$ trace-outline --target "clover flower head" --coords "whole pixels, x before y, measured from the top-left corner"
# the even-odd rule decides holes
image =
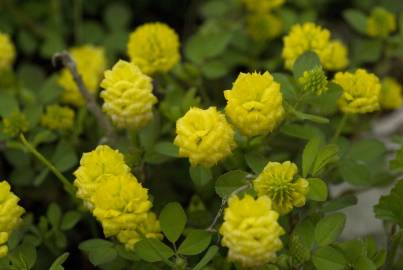
[[[253,182],[254,188],[259,196],[267,195],[272,201],[273,209],[283,215],[289,212],[295,207],[301,207],[305,204],[306,198],[309,188],[308,189],[309,184],[307,180],[303,178],[297,178],[295,177],[298,171],[297,165],[289,161],[281,163],[275,162],[269,162],[258,177]]]
[[[310,70],[304,71],[303,75],[298,79],[298,81],[302,86],[302,90],[305,92],[309,92],[317,94],[315,95],[320,95],[327,91],[328,89],[327,85],[328,83],[326,75],[321,66],[319,66]]]
[[[155,22],[153,23],[146,23],[136,28],[130,35],[127,47],[128,54],[132,62],[140,68],[143,73],[150,75],[158,72],[165,73],[172,69],[173,66],[178,63],[180,59],[179,48],[180,45],[178,36],[174,30],[164,23]]]
[[[135,64],[120,60],[113,66],[112,70],[105,71],[105,77],[100,86],[106,89],[101,92],[101,96],[104,100],[103,109],[110,117],[115,125],[120,128],[138,129],[143,127],[153,118],[152,107],[157,101],[156,97],[152,94],[152,85],[151,78],[141,72],[139,68]]]
[[[375,7],[372,11],[370,15],[367,19],[367,32],[369,36],[374,37],[387,37],[388,35],[396,30],[396,16],[392,13],[385,9],[381,7]]]
[[[55,130],[64,131],[72,129],[74,122],[74,110],[66,106],[62,106],[58,105],[54,104],[56,105],[50,105],[46,107],[46,112],[42,115],[41,120],[41,124],[46,127],[50,129]]]
[[[379,100],[381,89],[381,85],[377,76],[362,69],[357,69],[354,73],[348,72],[338,72],[334,77],[333,81],[341,86],[344,91],[338,101],[338,105],[341,111],[354,114],[357,113],[363,114],[379,110]]]
[[[198,108],[192,108],[181,118],[176,123],[176,133],[177,135],[174,142],[179,148],[179,155],[182,157],[188,157],[191,164],[195,166],[199,164],[208,167],[215,165],[218,161],[222,160],[231,154],[232,150],[235,146],[234,136],[234,132],[230,124],[226,121],[225,116],[214,107],[211,107],[205,110]]]
[[[227,102],[225,111],[233,124],[245,135],[249,137],[260,135],[265,135],[273,131],[283,119],[284,116],[283,99],[279,84],[275,81],[269,72],[259,73],[255,72],[253,73],[240,73],[233,85],[232,89],[224,91],[224,95]]]
[[[75,61],[78,72],[81,76],[85,86],[90,93],[95,94],[98,88],[98,84],[105,69],[106,65],[106,60],[103,48],[90,45],[84,45],[82,46],[73,48],[69,51],[74,61]],[[78,89],[69,70],[65,67],[60,73],[58,79],[58,83],[64,90],[61,95],[61,100],[65,103],[77,106],[84,106],[84,99]]]
[[[397,109],[401,107],[402,103],[402,87],[400,83],[395,79],[391,77],[387,77],[382,80],[380,98],[380,105],[382,109]]]
[[[19,111],[14,111],[16,112],[13,112],[2,120],[3,126],[3,130],[4,134],[12,138],[17,136],[21,133],[26,132],[29,130],[30,126],[27,118],[25,114]]]
[[[1,51],[0,58],[0,70],[8,69],[11,68],[11,67],[14,62],[16,54],[16,50],[14,45],[11,40],[8,34],[2,33],[0,31],[0,53]]]
[[[256,13],[258,14],[253,13],[248,15],[246,21],[246,28],[247,32],[251,37],[257,41],[262,41],[274,39],[280,35],[283,29],[283,23],[280,17],[273,14],[267,13]]]
[[[244,267],[258,267],[270,262],[275,262],[276,258],[276,252],[282,248],[282,244],[280,236],[284,234],[284,230],[277,222],[279,214],[271,209],[271,201],[266,195],[255,199],[249,195],[246,195],[241,199],[236,196],[232,196],[228,202],[228,206],[224,212],[224,221],[219,231],[222,236],[222,245],[229,248],[228,256],[231,261],[238,262]]]

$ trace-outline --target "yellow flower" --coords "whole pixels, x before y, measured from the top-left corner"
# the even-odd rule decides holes
[[[156,97],[152,94],[152,87],[151,78],[143,74],[137,66],[131,63],[125,61],[119,60],[112,69],[105,72],[105,78],[101,83],[101,85],[105,90],[101,92],[101,96],[104,100],[103,109],[110,117],[115,125],[120,128],[138,129],[146,125],[152,118],[152,107],[157,101]]]
[[[220,229],[220,234],[223,236],[222,241],[222,245],[229,248],[228,256],[231,261],[239,262],[244,267],[257,267],[276,260],[276,252],[282,248],[282,244],[280,236],[284,234],[284,230],[277,222],[279,216],[277,212],[273,211],[271,207],[271,200],[266,196],[262,196],[255,200],[251,195],[245,195],[244,199],[240,199],[236,196],[232,196],[228,202],[228,206],[225,210],[224,215],[224,221]]]
[[[161,233],[160,224],[156,216],[153,212],[148,212],[146,219],[142,222],[138,224],[136,230],[131,229],[125,230],[120,231],[117,236],[118,240],[122,243],[124,243],[127,249],[132,250],[137,242],[141,239],[142,234],[147,238],[156,238],[162,240],[163,237]]]
[[[285,61],[285,67],[288,69],[292,69],[294,63],[299,56],[308,51],[314,51],[319,57],[322,65],[329,70],[338,70],[346,67],[348,63],[347,52],[347,48],[339,41],[330,41],[330,32],[328,30],[309,22],[302,25],[298,24],[293,26],[289,34],[284,37],[284,47],[282,52],[282,56]]]
[[[94,194],[100,185],[104,183],[107,179],[114,176],[130,174],[130,168],[125,164],[124,157],[119,151],[111,149],[108,145],[100,145],[93,151],[88,153],[84,153],[80,161],[80,167],[74,172],[75,178],[74,185],[78,188],[77,197],[81,198],[90,210],[94,207],[92,200]]]
[[[108,237],[113,236],[124,230],[135,230],[140,223],[145,222],[148,212],[152,205],[148,198],[148,194],[147,189],[143,188],[134,176],[130,174],[122,174],[115,176],[109,176],[97,189],[93,196],[92,201],[94,205],[93,215],[101,222],[105,236]]]
[[[396,16],[392,13],[385,9],[381,7],[375,7],[372,11],[370,15],[367,19],[367,32],[369,36],[374,37],[387,37],[390,33],[395,31],[396,29]]]
[[[266,72],[262,74],[254,72],[255,73],[240,73],[233,85],[232,89],[224,91],[224,95],[227,101],[227,105],[225,111],[235,126],[240,129],[241,133],[249,137],[259,135],[264,135],[273,131],[283,119],[284,113],[284,109],[282,103],[282,94],[280,90],[280,85],[274,81],[270,73]]]
[[[138,66],[144,73],[149,75],[158,72],[168,72],[174,65],[178,63],[180,59],[179,48],[180,45],[178,36],[174,30],[164,23],[154,22],[156,23],[146,23],[136,28],[135,31],[130,34],[128,45],[128,54],[132,62]]]
[[[224,115],[217,111],[215,107],[211,107],[205,110],[197,108],[192,108],[181,118],[176,123],[176,133],[177,135],[174,142],[179,148],[179,155],[182,157],[188,157],[192,166],[199,164],[208,167],[215,165],[219,161],[227,157],[235,146],[234,137],[234,132],[232,128],[226,120]]]
[[[95,94],[98,88],[98,84],[106,65],[106,61],[103,48],[90,45],[84,45],[84,46],[73,48],[69,51],[76,64],[78,72],[81,76],[86,87],[90,93]],[[61,96],[61,100],[65,103],[77,106],[84,106],[84,99],[78,89],[76,84],[73,79],[71,74],[67,68],[64,68],[61,72],[58,79],[58,83],[64,90]]]
[[[382,80],[382,86],[380,96],[380,104],[381,108],[386,109],[397,109],[401,107],[402,103],[402,87],[396,79],[389,77],[387,77]]]
[[[379,98],[381,89],[381,85],[377,76],[362,69],[357,69],[355,73],[345,72],[337,72],[333,81],[341,86],[344,91],[338,101],[339,109],[345,113],[367,113],[379,110]]]
[[[11,40],[8,34],[2,33],[0,31],[0,70],[12,68],[11,67],[15,59],[16,51],[14,45]]]
[[[6,256],[8,252],[7,242],[9,237],[11,233],[17,226],[21,220],[21,215],[25,212],[23,208],[18,205],[19,198],[15,194],[11,192],[9,183],[5,181],[1,181],[0,184],[0,257]]]
[[[254,13],[265,13],[273,9],[280,7],[284,4],[285,0],[242,0],[247,10]]]
[[[264,13],[253,13],[248,15],[246,22],[247,31],[250,36],[254,39],[258,41],[264,41],[270,39],[276,38],[281,34],[283,27],[283,23],[281,19],[277,16],[272,14]]]
[[[309,189],[308,186],[309,184],[307,180],[303,178],[294,179],[298,171],[297,166],[289,161],[281,163],[275,162],[268,162],[262,172],[253,182],[254,188],[259,196],[267,195],[272,201],[273,205],[273,209],[283,215],[289,212],[295,207],[302,207],[305,203],[307,194]]]
[[[74,119],[74,111],[68,107],[64,106],[54,105],[50,105],[46,107],[46,112],[41,118],[41,124],[46,127],[53,130],[57,130],[64,131],[69,130],[73,127]]]
[[[299,78],[298,77],[298,81],[302,86],[302,90],[305,92],[311,92],[317,94],[315,95],[320,95],[327,91],[328,89],[327,85],[328,83],[326,75],[323,70],[321,66],[319,66],[312,69],[313,70],[304,71],[303,75]]]
[[[2,123],[3,121],[3,130],[4,134],[10,137],[14,137],[20,135],[18,134],[26,132],[29,130],[30,126],[27,118],[25,114],[21,112],[17,111],[12,113],[7,117],[3,118]]]

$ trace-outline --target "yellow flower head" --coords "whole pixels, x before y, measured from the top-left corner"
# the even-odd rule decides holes
[[[174,65],[178,63],[180,59],[179,48],[180,45],[178,36],[174,30],[164,23],[155,22],[157,23],[146,23],[136,28],[135,31],[130,34],[128,45],[128,54],[132,62],[138,66],[144,73],[149,75],[158,72],[168,72]]]
[[[74,121],[74,112],[71,108],[64,106],[54,105],[50,105],[46,107],[46,113],[42,115],[41,120],[41,124],[46,127],[50,129],[55,130],[64,131],[72,129]]]
[[[138,223],[135,230],[132,229],[122,230],[118,233],[117,237],[119,241],[125,245],[127,249],[132,250],[137,242],[141,240],[141,236],[143,235],[147,238],[156,238],[162,240],[163,237],[161,233],[160,224],[156,216],[153,212],[148,212],[146,218],[143,222]]]
[[[347,48],[339,41],[330,41],[330,31],[312,23],[309,22],[302,25],[298,24],[292,27],[289,34],[284,37],[284,47],[282,52],[282,56],[285,61],[285,67],[291,70],[297,58],[305,52],[312,51],[316,53],[319,57],[322,65],[329,70],[338,70],[346,67],[348,63],[347,52]]]
[[[297,166],[289,161],[281,163],[275,162],[268,162],[262,172],[253,182],[254,188],[259,196],[267,195],[272,201],[273,205],[273,209],[283,215],[289,212],[295,207],[302,207],[305,203],[309,184],[307,180],[303,178],[296,178],[295,176],[298,171]]]
[[[397,109],[401,107],[402,103],[402,87],[399,83],[398,81],[393,78],[389,77],[387,77],[382,80],[382,86],[380,96],[380,104],[381,108],[386,109]]]
[[[220,234],[223,236],[222,241],[222,245],[229,248],[228,258],[232,261],[238,262],[245,267],[257,267],[276,260],[276,252],[282,248],[282,244],[280,236],[284,234],[283,228],[278,224],[277,220],[279,216],[277,212],[273,211],[271,207],[271,200],[266,196],[262,196],[255,200],[251,195],[245,195],[244,199],[240,199],[236,196],[232,196],[228,202],[228,206],[225,210],[224,215],[224,221],[220,229]]]
[[[147,189],[143,188],[134,176],[130,174],[123,174],[115,176],[110,176],[99,186],[94,194],[92,199],[94,206],[93,215],[101,222],[105,236],[108,237],[116,235],[123,230],[135,230],[138,225],[146,220],[148,212],[152,206],[151,202],[148,199],[148,194]]]
[[[272,10],[273,9],[280,7],[284,4],[285,0],[242,0],[247,10],[254,13],[266,13]]]
[[[263,41],[273,39],[277,37],[281,34],[283,28],[283,24],[282,20],[278,16],[268,13],[260,13],[254,14],[254,13],[248,15],[246,22],[246,29],[249,35],[254,39],[258,41]]]
[[[2,123],[3,121],[3,130],[4,134],[10,137],[14,137],[20,135],[18,134],[26,132],[29,130],[30,126],[27,118],[25,114],[21,112],[17,111],[12,113],[7,117],[3,118]]]
[[[87,207],[91,210],[94,206],[92,200],[93,195],[100,185],[104,183],[108,178],[119,175],[125,175],[130,174],[130,168],[125,164],[124,157],[119,151],[111,149],[108,145],[100,145],[93,151],[88,153],[84,153],[80,161],[80,167],[74,172],[75,178],[74,185],[78,188],[77,197],[83,199]]]
[[[0,31],[0,70],[7,69],[9,69],[12,65],[15,59],[16,53],[16,51],[14,45],[11,40],[8,34],[2,33]]]
[[[156,97],[152,94],[152,87],[151,78],[143,74],[137,66],[132,63],[120,60],[113,66],[112,70],[107,70],[105,73],[105,78],[101,83],[101,85],[105,90],[101,92],[101,96],[104,100],[103,109],[111,118],[114,124],[120,128],[137,129],[146,125],[152,118],[152,107],[157,101]]]
[[[227,157],[235,146],[234,137],[234,132],[231,126],[226,120],[224,115],[217,111],[215,107],[211,107],[205,110],[197,108],[192,108],[181,118],[176,123],[176,133],[177,135],[174,142],[179,148],[179,155],[183,157],[188,157],[192,165],[197,165],[199,164],[208,167],[215,165],[219,161]]]
[[[385,9],[381,7],[375,7],[372,11],[370,15],[367,20],[367,32],[369,36],[374,37],[387,37],[390,33],[395,31],[396,29],[396,16],[392,13]]]
[[[11,192],[9,183],[5,181],[1,181],[0,184],[0,257],[6,256],[8,252],[7,242],[9,237],[11,233],[17,226],[21,220],[21,215],[25,212],[23,208],[18,205],[19,198],[15,194]]]
[[[266,72],[262,74],[254,72],[255,73],[240,73],[233,85],[232,89],[224,91],[224,95],[227,101],[227,105],[225,111],[233,123],[244,135],[249,136],[264,135],[273,131],[283,119],[284,113],[284,109],[282,103],[282,94],[280,90],[280,84],[274,81],[270,73]]]
[[[321,66],[319,66],[312,69],[313,70],[304,71],[303,75],[299,78],[298,77],[298,81],[302,86],[302,90],[305,92],[311,92],[317,94],[315,95],[320,95],[327,91],[328,89],[327,85],[328,83],[326,75]]]
[[[83,80],[84,84],[90,93],[95,94],[97,90],[99,81],[106,66],[106,61],[103,48],[90,45],[84,45],[84,46],[73,48],[69,51],[76,64],[77,69]],[[84,99],[78,89],[76,84],[73,79],[71,74],[67,68],[64,68],[61,72],[58,79],[58,83],[64,90],[61,96],[61,100],[65,103],[77,106],[83,106],[84,102]]]
[[[358,69],[355,73],[345,72],[337,72],[333,81],[341,86],[344,91],[338,101],[339,109],[345,113],[367,113],[379,110],[379,100],[381,88],[381,85],[377,76],[362,69]]]

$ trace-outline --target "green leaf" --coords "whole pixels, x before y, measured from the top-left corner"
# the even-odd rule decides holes
[[[54,228],[58,228],[60,224],[62,214],[59,206],[55,203],[51,203],[48,208],[47,211],[47,217],[50,223]]]
[[[320,60],[316,53],[311,51],[308,51],[299,56],[295,62],[292,70],[293,70],[294,77],[297,78],[301,77],[303,75],[304,71],[308,71],[316,67],[321,65]]]
[[[172,202],[167,204],[162,210],[160,214],[159,219],[162,231],[169,241],[173,243],[177,241],[184,229],[187,221],[187,218],[185,212],[180,204],[176,202]]]
[[[214,258],[217,253],[219,249],[217,246],[214,245],[210,247],[203,257],[192,270],[200,270],[204,269],[205,266]]]
[[[140,130],[138,134],[139,138],[140,144],[145,150],[151,150],[156,142],[160,132],[160,124],[159,119],[154,117],[153,119],[147,126]]]
[[[323,139],[320,137],[313,137],[306,145],[303,151],[302,160],[302,167],[303,177],[305,177],[309,174],[318,154],[320,148],[323,143]]]
[[[390,169],[395,170],[402,170],[403,168],[403,147],[396,152],[396,153],[395,157],[389,163],[389,165]]]
[[[58,76],[55,75],[48,77],[42,85],[38,92],[38,98],[41,104],[49,104],[57,100],[58,96],[60,95],[63,90],[57,83],[57,77]]]
[[[101,239],[91,239],[81,243],[79,246],[79,249],[84,251],[88,254],[90,262],[95,266],[101,265],[112,261],[116,259],[117,255],[117,252],[115,248],[113,243],[109,241]]]
[[[354,265],[353,268],[355,270],[376,270],[377,268],[375,264],[369,259],[364,256],[360,256],[357,261]]]
[[[347,195],[331,200],[324,203],[321,209],[322,212],[331,212],[346,208],[351,206],[357,204],[357,199],[354,195],[350,194],[351,195]]]
[[[8,256],[13,266],[17,267],[17,269],[29,270],[33,268],[37,259],[37,254],[35,246],[28,242],[23,242],[23,243],[11,252]]]
[[[65,252],[56,259],[52,264],[49,269],[50,270],[64,270],[64,267],[62,265],[67,259],[69,257],[69,253],[67,252]]]
[[[154,146],[154,150],[158,153],[171,157],[178,157],[179,153],[179,149],[177,146],[170,142],[159,142]]]
[[[285,124],[281,127],[280,132],[291,137],[307,140],[308,140],[316,136],[321,136],[323,137],[321,130],[314,126],[307,124],[299,124],[291,123],[289,124]]]
[[[204,251],[209,245],[211,241],[212,235],[208,232],[204,230],[191,230],[179,247],[178,251],[180,254],[187,255],[196,255]]]
[[[201,187],[206,185],[212,178],[212,173],[210,168],[208,168],[201,166],[191,166],[189,169],[189,171],[191,178],[193,182],[197,187]]]
[[[341,213],[336,213],[327,216],[320,220],[316,226],[315,231],[315,241],[321,246],[325,246],[330,244],[334,242],[339,236],[343,230],[346,220],[346,216]]]
[[[354,66],[358,66],[363,64],[364,63],[373,63],[379,60],[382,54],[382,47],[383,43],[382,40],[378,39],[371,39],[373,40],[365,39],[354,39],[352,43],[352,53],[351,64]]]
[[[315,267],[319,270],[342,270],[346,268],[347,267],[346,262],[346,260],[341,252],[334,248],[329,246],[325,246],[327,247],[322,247],[317,250],[313,256],[312,260]]]
[[[323,124],[327,124],[331,121],[329,119],[321,116],[305,113],[293,109],[290,113],[294,114],[297,119],[302,120],[306,120],[310,121],[314,123]]]
[[[249,152],[244,155],[247,164],[252,171],[256,174],[260,174],[268,162],[268,158],[265,157],[261,154],[256,152]]]
[[[367,32],[367,17],[364,13],[359,10],[353,9],[348,9],[344,11],[343,12],[343,16],[344,18],[349,24],[353,29],[362,34],[366,34]]]
[[[224,62],[217,60],[211,60],[209,61],[208,61],[201,66],[201,70],[205,77],[209,79],[216,79],[221,77],[228,73],[228,68],[229,68]]]
[[[1,117],[5,117],[9,116],[12,112],[15,112],[19,110],[18,102],[14,95],[13,95],[9,93],[0,93],[0,115]]]
[[[366,186],[370,185],[371,178],[370,169],[367,165],[359,162],[359,161],[351,159],[343,159],[339,164],[339,170],[342,177],[344,181],[351,183],[352,185],[359,186]]]
[[[325,166],[331,163],[335,162],[339,160],[339,149],[338,145],[334,144],[329,144],[324,146],[323,146],[318,153],[318,154],[312,169],[312,175],[316,175],[320,173],[321,170],[325,168]]]
[[[389,194],[381,197],[377,205],[374,206],[375,216],[379,219],[390,221],[399,225],[403,227],[403,213],[402,209],[403,201],[403,180],[400,180],[394,187]]]
[[[64,140],[60,140],[58,144],[54,153],[51,159],[51,160],[57,169],[58,169],[62,172],[64,172],[74,167],[78,162],[78,158],[72,145],[68,142]]]
[[[105,12],[104,19],[109,29],[115,31],[123,29],[127,27],[131,19],[131,16],[130,7],[122,3],[111,3],[106,7]]]
[[[292,84],[290,76],[286,74],[278,73],[273,73],[272,75],[275,81],[279,83],[281,87],[281,91],[286,101],[290,103],[294,103],[297,99],[297,95],[295,86]]]
[[[166,245],[159,240],[158,239],[150,238],[146,238],[136,243],[135,248],[134,250],[139,257],[144,260],[148,262],[155,262],[168,259],[174,255],[174,251]]]
[[[62,230],[69,230],[73,228],[79,221],[81,217],[81,213],[77,211],[69,211],[63,216],[60,228]]]
[[[230,195],[236,190],[247,183],[247,181],[246,177],[248,173],[240,170],[233,170],[235,171],[230,171],[218,177],[218,178],[215,185],[215,190],[218,195],[222,198],[226,198]]]
[[[309,183],[309,190],[308,197],[310,200],[319,201],[326,201],[327,199],[328,193],[328,189],[326,183],[322,180],[318,178],[311,178],[307,179]]]

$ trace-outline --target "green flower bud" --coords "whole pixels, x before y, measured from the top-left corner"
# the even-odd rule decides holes
[[[4,134],[10,137],[14,137],[20,134],[29,130],[29,123],[26,117],[26,115],[20,112],[14,112],[7,117],[3,118],[3,130]]]
[[[305,92],[311,92],[317,94],[315,95],[320,95],[327,91],[328,89],[327,85],[328,83],[326,75],[321,66],[319,66],[307,71],[305,71],[302,76],[298,79],[298,81],[302,86],[302,90]]]

